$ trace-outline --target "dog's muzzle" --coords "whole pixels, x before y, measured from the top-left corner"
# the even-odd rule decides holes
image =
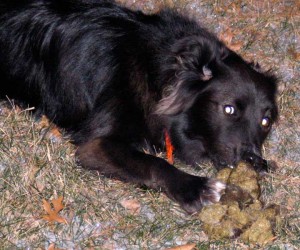
[[[246,162],[247,162],[252,165],[255,170],[260,173],[268,172],[270,171],[270,167],[268,166],[268,162],[260,156],[254,153],[249,151],[245,151],[242,155],[241,159]]]

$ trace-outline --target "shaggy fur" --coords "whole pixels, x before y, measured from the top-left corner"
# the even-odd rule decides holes
[[[176,158],[194,166],[205,158],[210,158],[217,168],[234,165],[241,159],[254,161],[256,168],[262,168],[261,146],[277,116],[275,100],[276,85],[273,77],[243,60],[240,56],[230,50],[213,35],[193,21],[171,10],[164,10],[152,16],[129,10],[110,1],[98,0],[0,0],[0,93],[2,97],[14,98],[34,107],[70,133],[74,142],[78,146],[77,157],[83,167],[99,171],[103,174],[164,191],[168,196],[176,201],[189,213],[197,212],[203,205],[218,201],[224,185],[214,180],[186,174],[163,160],[142,151],[146,144],[163,149],[163,133],[168,130],[175,149]]]

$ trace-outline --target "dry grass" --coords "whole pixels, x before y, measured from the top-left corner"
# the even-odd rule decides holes
[[[82,170],[76,166],[74,158],[74,147],[65,139],[56,138],[27,112],[13,107],[7,108],[2,104],[0,118],[0,249],[47,249],[52,242],[61,249],[84,249],[88,248],[103,249],[161,249],[194,241],[199,249],[249,249],[247,245],[235,240],[230,242],[211,242],[201,230],[201,224],[196,216],[187,216],[178,207],[161,193],[141,189]],[[250,60],[259,61],[264,67],[273,69],[280,78],[278,103],[280,107],[280,119],[265,146],[265,157],[277,162],[278,170],[268,176],[263,182],[263,197],[265,201],[280,204],[282,208],[283,222],[276,230],[277,237],[273,243],[264,247],[268,249],[300,249],[300,243],[300,135],[300,96],[299,87],[300,65],[299,61],[300,45],[299,29],[300,23],[299,1],[261,1],[257,0],[247,1],[169,0],[159,1],[119,0],[132,8],[141,9],[147,12],[154,12],[163,5],[172,6],[190,14],[216,32],[225,35],[230,31],[233,35],[232,45],[242,43],[238,51]],[[63,194],[66,207],[60,214],[67,219],[68,224],[57,224],[51,225],[40,219],[43,214],[42,199],[49,200]],[[135,214],[121,206],[122,200],[136,200],[140,206],[140,212]],[[185,169],[196,174],[212,175],[211,166],[204,166],[202,170]]]

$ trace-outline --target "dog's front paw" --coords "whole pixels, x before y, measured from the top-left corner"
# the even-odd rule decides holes
[[[194,176],[190,175],[186,175],[179,179],[178,179],[176,183],[171,183],[168,192],[169,196],[179,203],[180,205],[187,213],[192,214],[198,212],[203,206],[215,203],[219,201],[223,190],[225,189],[226,185],[221,182],[216,180],[203,177]]]

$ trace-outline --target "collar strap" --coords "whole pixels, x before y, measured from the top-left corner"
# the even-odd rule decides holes
[[[173,154],[174,148],[172,144],[171,139],[168,132],[167,131],[166,129],[164,133],[165,139],[166,154],[167,160],[168,162],[173,165],[174,163],[174,159]]]

